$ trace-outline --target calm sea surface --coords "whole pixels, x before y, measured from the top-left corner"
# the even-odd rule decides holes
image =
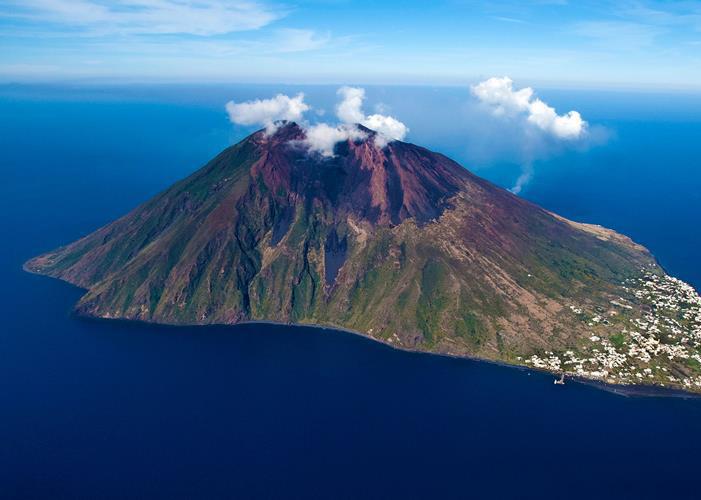
[[[21,272],[23,260],[94,230],[179,179],[249,132],[226,123],[223,102],[304,90],[310,102],[332,114],[335,87],[92,87],[0,86],[0,318],[0,498],[230,498],[265,497],[328,498],[446,497],[573,498],[700,498],[701,399],[626,398],[580,384],[553,385],[551,376],[470,361],[399,352],[354,335],[318,329],[257,325],[234,327],[173,328],[75,319],[68,313],[82,291],[63,283]],[[576,109],[607,138],[585,150],[541,150],[533,160],[534,176],[522,195],[572,219],[613,227],[649,247],[668,271],[701,289],[701,99],[699,95],[542,90],[540,94],[560,110]],[[490,150],[473,126],[465,88],[370,87],[368,109],[381,102],[411,127],[408,140],[448,154],[479,174],[508,187],[520,173],[519,145],[503,143]]]

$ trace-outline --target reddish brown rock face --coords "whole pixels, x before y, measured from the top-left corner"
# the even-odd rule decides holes
[[[259,150],[260,159],[250,171],[254,177],[260,176],[261,181],[272,193],[291,192],[297,197],[311,198],[330,205],[342,214],[350,213],[376,224],[395,225],[409,218],[424,223],[437,217],[448,204],[448,199],[457,193],[471,176],[466,170],[451,160],[419,147],[393,142],[384,147],[375,145],[375,132],[359,126],[368,136],[363,140],[342,142],[336,145],[334,158],[325,158],[307,151],[303,144],[305,137],[304,130],[295,124],[287,124],[269,138],[261,131],[251,138]]]

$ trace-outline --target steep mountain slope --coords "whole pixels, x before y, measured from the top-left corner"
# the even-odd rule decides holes
[[[173,324],[235,323],[254,319],[345,327],[399,347],[500,360],[618,382],[645,381],[692,387],[701,383],[698,344],[701,333],[701,302],[691,288],[666,276],[646,249],[608,229],[565,220],[477,177],[444,156],[407,143],[394,142],[378,148],[372,131],[363,129],[368,138],[338,144],[333,159],[312,154],[303,146],[304,129],[289,123],[269,137],[262,131],[227,149],[200,170],[118,220],[69,245],[30,260],[25,266],[28,270],[66,280],[89,290],[76,306],[78,313],[105,318],[121,318]],[[651,334],[660,343],[685,349],[670,358],[667,351],[644,347]],[[660,332],[644,330],[642,323],[681,331],[673,343]],[[679,298],[675,309],[660,307],[653,287],[661,287],[660,295]]]

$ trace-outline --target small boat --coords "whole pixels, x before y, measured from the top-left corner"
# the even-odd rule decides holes
[[[560,379],[556,379],[553,383],[557,385],[564,385],[565,383],[565,377],[564,373],[562,373]]]

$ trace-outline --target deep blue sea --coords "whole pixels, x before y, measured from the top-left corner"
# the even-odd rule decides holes
[[[230,327],[173,328],[78,319],[69,313],[82,291],[57,281],[24,273],[20,266],[25,259],[77,238],[110,221],[205,163],[212,156],[251,131],[227,123],[224,102],[304,90],[309,101],[331,114],[336,87],[207,86],[6,86],[0,87],[0,409],[0,498],[432,498],[700,498],[698,475],[701,464],[701,399],[623,397],[583,384],[552,385],[552,376],[477,362],[401,352],[350,334],[320,329],[257,325]],[[534,176],[521,195],[569,218],[615,228],[650,248],[668,271],[701,289],[701,95],[540,89],[540,95],[560,110],[577,109],[605,138],[587,148],[539,150],[533,160]],[[368,87],[368,108],[380,103],[410,126],[408,140],[447,154],[483,176],[509,188],[521,167],[520,146],[489,134],[474,119],[468,88]]]

